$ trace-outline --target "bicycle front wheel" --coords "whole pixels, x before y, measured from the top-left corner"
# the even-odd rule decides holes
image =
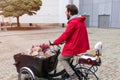
[[[18,80],[35,80],[35,76],[31,69],[27,67],[22,67],[20,70],[18,77]]]

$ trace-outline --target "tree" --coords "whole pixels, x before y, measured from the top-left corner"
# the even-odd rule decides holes
[[[37,11],[40,10],[40,6],[42,5],[42,1],[40,0],[0,0],[0,11],[1,9],[0,15],[4,15],[6,17],[16,17],[17,21],[17,26],[20,27],[19,18],[21,16],[25,14],[32,15],[36,14]]]

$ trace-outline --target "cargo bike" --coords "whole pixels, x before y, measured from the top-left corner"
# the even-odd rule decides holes
[[[56,54],[47,58],[41,58],[34,56],[24,55],[20,53],[14,55],[15,64],[14,64],[17,70],[18,74],[18,80],[66,80],[69,76],[65,70],[66,69],[63,69],[59,71],[57,71],[57,66],[58,62],[57,58],[60,53],[61,47],[59,45],[55,46],[56,45],[49,45],[53,47],[51,50],[51,51]],[[78,80],[99,80],[99,78],[96,73],[98,71],[98,67],[101,65],[102,47],[102,42],[98,42],[95,46],[95,48],[91,53],[87,53],[79,55],[77,55],[69,60],[69,63],[72,68],[75,72],[78,77]]]

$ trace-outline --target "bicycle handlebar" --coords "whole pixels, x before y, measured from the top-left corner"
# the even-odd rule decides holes
[[[50,41],[49,42],[50,46],[56,46],[60,48],[61,49],[60,45],[62,45],[64,43],[56,45],[54,44]]]
[[[53,42],[52,44],[50,40],[49,43],[50,45],[54,45]]]

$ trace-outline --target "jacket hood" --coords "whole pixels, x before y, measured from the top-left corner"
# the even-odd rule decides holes
[[[82,23],[83,22],[86,20],[86,17],[84,16],[80,16],[79,19]]]
[[[78,17],[70,19],[68,22],[68,23],[72,21],[73,20],[80,22],[84,22],[86,19],[86,17],[84,16],[78,16]]]

